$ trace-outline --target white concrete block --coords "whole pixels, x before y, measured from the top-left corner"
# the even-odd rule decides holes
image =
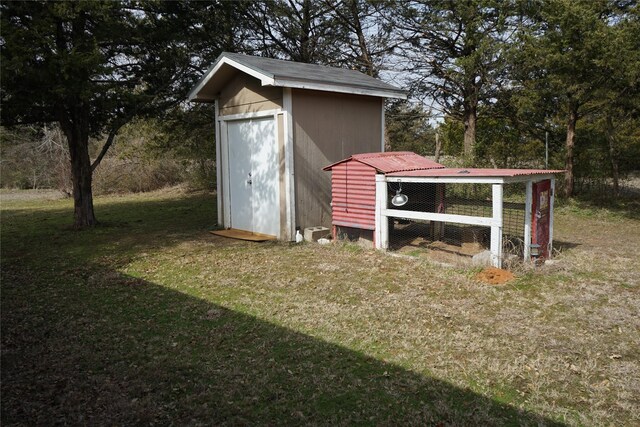
[[[312,241],[314,242],[321,238],[325,238],[331,234],[329,228],[321,226],[314,227],[309,227],[304,229],[304,241]]]

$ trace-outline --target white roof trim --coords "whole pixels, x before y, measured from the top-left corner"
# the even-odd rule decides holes
[[[225,57],[222,62],[226,63],[260,80],[263,86],[270,85],[274,85],[274,76],[265,73],[251,68],[231,59]]]
[[[387,182],[399,182],[422,183],[458,183],[481,184],[503,184],[505,181],[503,177],[412,177],[397,176],[386,176]]]
[[[531,181],[536,182],[556,177],[552,174],[530,174],[526,175],[506,176],[488,176],[484,177],[478,176],[471,177],[467,176],[454,176],[432,177],[427,177],[409,176],[407,177],[396,175],[386,177],[387,182],[401,182],[424,183],[471,183],[480,184],[506,184]]]
[[[191,91],[188,95],[188,101],[190,102],[197,98],[197,95],[208,82],[219,70],[224,65],[229,65],[260,80],[262,85],[263,86],[274,85],[274,76],[263,73],[226,57],[224,57],[214,64],[214,65]]]

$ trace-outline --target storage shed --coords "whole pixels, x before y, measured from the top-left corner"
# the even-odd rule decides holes
[[[459,224],[471,227],[468,234],[477,237],[486,235],[489,244],[491,265],[501,267],[503,259],[503,242],[505,202],[503,196],[504,185],[519,183],[524,184],[522,199],[522,253],[524,260],[551,258],[553,235],[553,213],[555,177],[562,170],[449,168],[410,152],[357,154],[323,168],[332,172],[333,224],[334,237],[342,229],[347,236],[365,232],[379,249],[387,249],[396,224],[403,225],[412,221],[416,222],[415,230],[428,236],[432,242],[443,239],[446,224]],[[476,199],[456,200],[451,196],[455,191],[452,186],[474,187]],[[484,186],[486,191],[478,190],[477,186]],[[488,210],[481,209],[488,204]],[[418,237],[413,233],[412,238]]]
[[[356,71],[224,52],[210,68],[189,94],[189,101],[215,103],[218,224],[224,227],[276,237],[283,240],[294,240],[296,227],[331,226],[331,178],[322,172],[323,166],[354,154],[384,150],[384,102],[386,98],[406,98],[406,94],[398,88]]]

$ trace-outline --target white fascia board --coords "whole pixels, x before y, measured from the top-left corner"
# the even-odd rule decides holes
[[[407,95],[400,92],[394,92],[382,90],[370,89],[337,85],[308,82],[303,82],[292,80],[288,80],[275,78],[270,85],[281,87],[332,92],[359,95],[373,96],[385,98],[400,99],[407,99]]]
[[[244,65],[236,61],[232,60],[228,58],[223,58],[222,62],[231,66],[261,81],[262,86],[273,85],[275,81],[274,76],[253,68]]]
[[[555,174],[530,174],[528,175],[519,175],[511,177],[505,177],[504,180],[505,183],[511,183],[526,182],[530,181],[537,182],[549,179],[555,178]]]
[[[485,184],[503,184],[532,181],[535,182],[554,178],[554,174],[531,174],[527,175],[523,175],[500,177],[471,177],[462,175],[458,177],[417,177],[387,176],[387,181],[392,182],[430,183],[462,183]]]
[[[189,93],[187,97],[187,102],[202,101],[196,99],[197,95],[201,90],[204,86],[219,69],[223,62],[219,62],[207,71],[206,74]]]
[[[204,104],[214,104],[217,100],[218,99],[217,97],[213,99],[200,99],[196,98],[192,99],[187,99],[187,102],[199,103]]]
[[[229,65],[261,81],[262,86],[274,85],[274,76],[255,69],[251,68],[229,58],[223,57],[211,68],[191,92],[188,94],[188,102],[199,101],[203,101],[197,99],[197,95],[208,82],[220,69],[224,65]]]
[[[500,184],[504,183],[504,178],[500,177],[467,177],[463,176],[457,177],[411,177],[387,176],[387,182],[396,182],[419,183],[449,183],[453,184],[458,183],[481,184]]]

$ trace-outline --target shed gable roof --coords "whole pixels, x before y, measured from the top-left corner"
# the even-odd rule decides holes
[[[386,174],[394,172],[405,172],[417,170],[440,169],[445,167],[445,166],[411,152],[387,152],[383,153],[371,153],[355,154],[350,157],[323,168],[326,171],[330,170],[337,165],[349,161],[356,161],[375,168],[378,172]]]
[[[223,52],[208,70],[188,95],[188,100],[195,102],[211,102],[233,75],[239,71],[250,75],[260,80],[263,86],[275,86],[355,94],[381,97],[406,99],[406,93],[400,89],[357,71],[314,64],[308,64],[233,53]]]

